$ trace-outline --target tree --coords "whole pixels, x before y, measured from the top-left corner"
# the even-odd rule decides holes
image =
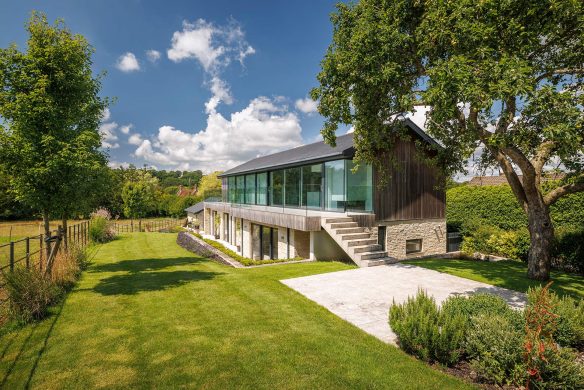
[[[217,176],[223,172],[217,171],[206,175],[201,178],[197,193],[197,195],[202,197],[204,199],[210,197],[220,197],[222,193],[222,184],[221,180]]]
[[[137,180],[125,182],[122,191],[123,207],[125,216],[129,218],[142,218],[150,214],[155,208],[157,186],[158,180],[154,178],[147,172],[143,172],[142,176]]]
[[[49,218],[51,214],[61,216],[66,223],[67,216],[89,206],[86,201],[94,180],[107,161],[100,149],[101,137],[98,131],[101,114],[109,102],[99,97],[100,77],[93,77],[91,56],[94,50],[82,36],[72,34],[60,20],[51,27],[43,14],[33,13],[27,25],[29,36],[26,53],[18,51],[16,45],[0,50],[0,115],[4,120],[5,126],[0,129],[0,160],[10,168],[10,187],[17,200],[42,213],[46,235],[50,235]]]
[[[391,147],[401,132],[388,130],[400,127],[400,118],[418,105],[430,106],[426,123],[427,131],[443,145],[431,162],[440,164],[447,175],[464,171],[467,158],[478,147],[482,152],[481,166],[498,166],[505,174],[521,207],[527,215],[530,238],[528,277],[545,281],[549,278],[551,245],[554,238],[554,230],[548,208],[564,195],[584,190],[584,141],[583,114],[584,2],[568,0],[518,1],[514,0],[456,1],[363,0],[356,4],[339,4],[331,19],[334,26],[333,40],[322,62],[322,69],[318,76],[319,86],[311,91],[312,98],[319,101],[319,111],[326,119],[322,133],[325,140],[334,145],[338,124],[353,124],[355,129],[356,160],[380,166],[378,154]],[[562,167],[569,173],[559,186],[547,193],[542,187],[543,168],[552,163]]]

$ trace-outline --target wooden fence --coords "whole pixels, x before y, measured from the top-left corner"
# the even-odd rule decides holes
[[[123,233],[144,232],[157,232],[168,229],[181,225],[182,219],[162,219],[160,220],[148,220],[144,221],[140,220],[133,221],[115,222],[113,223],[113,227],[115,231],[119,234]]]

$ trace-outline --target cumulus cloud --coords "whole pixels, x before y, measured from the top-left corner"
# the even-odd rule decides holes
[[[122,71],[127,73],[140,70],[140,66],[138,61],[135,55],[131,52],[127,52],[118,58],[116,65],[117,68]]]
[[[147,50],[146,53],[147,58],[150,62],[155,63],[160,59],[161,55],[161,54],[159,51],[151,49],[152,50]]]
[[[318,103],[310,98],[311,97],[308,97],[304,99],[300,99],[296,100],[295,105],[298,110],[306,114],[312,114],[317,112]]]
[[[297,115],[288,111],[286,107],[271,99],[264,97],[259,97],[252,100],[247,107],[238,112],[232,113],[229,119],[216,112],[211,112],[208,117],[206,128],[198,133],[191,133],[168,126],[162,126],[153,140],[143,139],[134,154],[151,163],[176,167],[180,169],[190,169],[195,168],[210,171],[229,168],[256,157],[258,153],[267,154],[302,145],[301,129]]]
[[[133,123],[132,125],[131,123],[120,127],[120,131],[124,134],[128,135],[133,127]]]
[[[115,122],[107,122],[101,124],[99,128],[99,132],[102,138],[102,147],[107,148],[114,149],[119,147],[119,145],[116,141],[118,140],[118,136],[116,134],[116,130],[119,125]]]
[[[141,145],[143,141],[141,135],[137,133],[131,135],[128,140],[128,143],[134,145]]]

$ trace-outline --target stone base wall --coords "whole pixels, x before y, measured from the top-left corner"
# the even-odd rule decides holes
[[[417,220],[390,222],[379,224],[386,226],[386,250],[389,256],[398,259],[408,259],[443,254],[447,252],[447,238],[446,221],[443,219],[432,219],[428,220]],[[421,252],[406,254],[406,240],[422,239],[422,248]]]

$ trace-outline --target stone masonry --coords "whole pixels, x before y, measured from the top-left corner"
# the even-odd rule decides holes
[[[447,238],[446,221],[443,219],[429,219],[427,220],[420,220],[400,221],[383,223],[386,227],[386,250],[389,256],[398,259],[405,259],[423,257],[442,254],[446,253]],[[406,241],[411,239],[422,239],[422,251],[414,253],[406,254]]]

